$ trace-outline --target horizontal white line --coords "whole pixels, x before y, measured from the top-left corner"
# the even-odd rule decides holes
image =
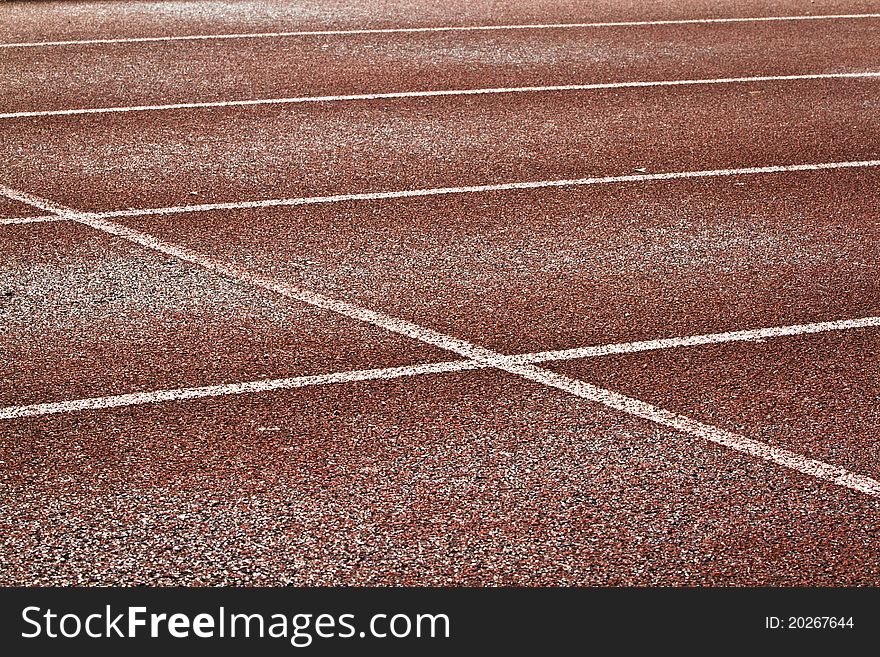
[[[18,225],[23,224],[47,222],[66,221],[66,217],[60,217],[56,215],[43,215],[39,216],[11,217],[4,218],[0,217],[0,225]]]
[[[580,29],[619,27],[640,27],[686,25],[806,21],[855,20],[880,18],[880,13],[858,14],[806,15],[785,16],[716,18],[574,23],[540,24],[520,24],[473,26],[442,26],[428,27],[352,29],[212,34],[171,36],[103,38],[30,42],[0,43],[0,48],[24,48],[78,45],[90,45],[211,40],[330,36],[369,35],[452,32],[475,32],[527,30]]]
[[[433,188],[306,197],[257,200],[148,208],[116,210],[90,213],[93,217],[104,219],[227,210],[252,209],[343,202],[380,200],[454,194],[480,193],[498,191],[539,189],[546,188],[685,179],[767,174],[859,168],[871,168],[880,166],[880,160],[817,163],[674,172],[635,174],[613,176],[503,183],[468,186]]]
[[[445,362],[391,368],[359,370],[327,374],[187,388],[171,389],[114,395],[48,403],[43,403],[12,407],[0,408],[0,419],[15,419],[89,410],[96,410],[166,402],[284,390],[321,385],[326,385],[431,374],[462,371],[485,367],[473,361],[449,361]]]
[[[465,186],[347,194],[323,196],[255,200],[147,208],[136,208],[85,213],[91,217],[102,219],[151,216],[230,210],[255,209],[329,203],[396,199],[439,195],[477,193],[622,183],[769,174],[880,167],[880,160],[853,161],[705,170],[636,174],[613,176],[518,182]],[[7,220],[0,223],[26,223],[30,221],[66,221],[68,217],[60,213],[55,215]]]
[[[0,408],[0,419],[13,419],[61,413],[122,407],[137,405],[292,389],[304,387],[386,379],[489,368],[488,364],[472,360],[460,360],[398,367],[348,371],[326,374],[198,387],[160,390]],[[864,328],[880,328],[880,317],[873,316],[863,318],[774,327],[643,341],[552,351],[512,355],[507,357],[515,364],[529,364],[641,352],[651,350],[669,349],[744,341],[752,341]]]
[[[529,363],[544,362],[633,353],[654,350],[678,348],[743,341],[760,341],[775,338],[863,328],[880,328],[880,317],[874,317],[766,328],[653,340],[614,344],[543,352],[511,356],[516,362]]]
[[[880,77],[880,71],[864,71],[862,72],[738,77],[724,78],[620,82],[539,86],[413,91],[364,94],[311,96],[167,104],[29,111],[0,113],[0,119],[12,119],[42,117],[161,111],[275,105],[383,100],[418,98],[528,93],[540,93],[686,86],[757,83],[764,82],[840,79],[867,79]]]

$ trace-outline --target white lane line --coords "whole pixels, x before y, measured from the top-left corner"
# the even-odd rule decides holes
[[[347,102],[398,99],[505,94],[538,93],[688,86],[761,83],[766,82],[848,79],[875,79],[880,77],[880,71],[863,71],[861,72],[763,76],[699,79],[619,82],[538,86],[414,91],[362,94],[311,96],[165,104],[27,111],[0,113],[0,119],[11,119],[62,116],[200,109],[316,103]]]
[[[396,199],[440,195],[478,193],[620,183],[659,181],[696,178],[705,178],[860,168],[880,167],[880,160],[853,161],[705,170],[636,174],[613,176],[503,183],[453,187],[432,188],[305,197],[256,200],[106,211],[91,213],[94,217],[106,219],[227,210],[251,209],[345,202]]]
[[[262,380],[198,387],[158,390],[0,408],[0,419],[14,419],[54,414],[214,397],[284,390],[313,386],[329,385],[372,380],[383,380],[423,375],[486,369],[488,364],[471,360],[459,360],[388,368],[359,370],[268,380]],[[880,316],[856,319],[833,321],[653,340],[563,350],[510,355],[509,359],[518,364],[529,364],[667,349],[742,341],[752,341],[863,328],[880,328]]]
[[[42,215],[40,216],[10,217],[4,218],[0,217],[0,225],[17,225],[34,223],[51,222],[63,221],[67,220],[56,215]]]
[[[863,328],[880,328],[880,317],[873,316],[857,319],[839,320],[797,325],[784,326],[680,337],[623,343],[541,352],[511,356],[516,362],[527,363],[545,362],[634,353],[646,351],[726,343],[740,341],[761,341],[775,338]]]
[[[378,369],[358,370],[326,374],[187,388],[159,390],[28,405],[0,408],[0,419],[16,419],[90,410],[96,410],[166,402],[286,390],[312,386],[318,386],[374,380],[387,380],[402,377],[479,369],[484,366],[473,361],[450,361],[446,362]]]
[[[518,182],[464,186],[346,194],[323,196],[270,199],[145,208],[138,208],[93,212],[88,215],[101,219],[127,218],[231,210],[254,209],[346,202],[399,199],[440,195],[478,193],[624,183],[769,174],[880,167],[880,160],[851,161],[706,170],[635,174],[612,176]],[[56,215],[36,218],[41,221],[64,220],[60,215],[67,211],[62,209]],[[22,193],[7,189],[16,194]]]
[[[90,39],[0,43],[0,48],[23,48],[113,44],[242,39],[330,36],[369,35],[420,33],[511,31],[524,30],[585,29],[600,28],[719,24],[806,21],[821,21],[875,19],[880,18],[880,14],[872,13],[857,14],[805,15],[729,18],[716,18],[570,23],[489,25],[479,26],[448,26],[393,28],[380,28],[265,32],[143,37],[100,38]]]
[[[47,200],[0,186],[0,193],[19,200],[27,199],[35,206],[49,212],[58,212],[71,219],[105,232],[246,284],[272,291],[287,298],[303,302],[452,352],[465,358],[485,365],[620,411],[782,466],[874,497],[880,497],[880,482],[837,466],[809,458],[704,424],[633,398],[528,364],[519,363],[510,357],[458,338],[376,311],[267,278],[209,257],[163,241],[145,233],[59,205]]]

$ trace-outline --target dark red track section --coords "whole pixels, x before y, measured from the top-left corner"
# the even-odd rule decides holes
[[[40,213],[31,206],[13,201],[6,198],[0,197],[0,220],[7,218],[12,218],[25,217],[39,215]]]
[[[615,389],[734,432],[744,433],[765,442],[877,477],[880,473],[877,455],[880,388],[876,375],[878,356],[878,331],[872,330],[753,343],[741,343],[649,354],[581,360],[552,366],[557,371]]]

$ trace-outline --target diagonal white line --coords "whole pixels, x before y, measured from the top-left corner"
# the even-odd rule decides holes
[[[58,220],[74,220],[79,213],[66,206],[55,203],[47,199],[5,186],[0,185],[0,195],[23,204],[36,208],[55,215]]]
[[[487,364],[471,360],[458,360],[387,368],[345,371],[326,374],[222,384],[209,386],[158,390],[0,408],[0,419],[14,419],[72,412],[233,395],[254,393],[373,380],[382,380],[432,374],[457,372],[488,368]],[[741,341],[759,341],[784,337],[866,328],[880,328],[880,317],[868,317],[858,319],[842,320],[681,337],[613,344],[554,351],[519,354],[508,356],[515,363],[527,364],[595,357]]]
[[[274,292],[287,298],[299,301],[442,348],[479,363],[623,412],[723,446],[874,497],[880,497],[880,482],[840,467],[810,458],[701,423],[633,398],[528,364],[518,363],[512,358],[477,345],[389,315],[267,278],[158,239],[145,233],[26,194],[0,186],[0,194],[19,200],[29,199],[31,204],[46,211],[55,212],[96,229],[247,284]]]
[[[639,27],[689,25],[779,22],[875,19],[880,18],[880,14],[872,13],[857,14],[805,15],[783,16],[715,18],[573,23],[488,25],[482,26],[445,26],[423,27],[285,31],[253,33],[237,33],[144,37],[97,38],[91,39],[0,43],[0,48],[22,48],[87,45],[167,42],[184,41],[330,36],[399,34],[414,33],[472,32],[528,30],[579,29],[619,27]]]
[[[9,217],[4,218],[0,216],[0,225],[15,225],[35,223],[54,222],[63,221],[66,220],[56,215],[43,215],[41,216]]]
[[[160,111],[258,106],[362,101],[503,94],[542,93],[640,88],[759,83],[769,82],[844,79],[875,79],[880,77],[880,71],[863,71],[865,72],[763,76],[699,79],[619,82],[541,86],[508,87],[395,92],[366,94],[311,96],[165,104],[122,106],[10,112],[0,113],[0,119],[17,119],[24,118]]]
[[[656,173],[634,174],[627,175],[487,184],[478,185],[345,194],[321,196],[255,200],[105,211],[91,213],[94,217],[106,219],[163,215],[226,210],[252,209],[346,202],[396,199],[443,195],[583,186],[634,182],[644,182],[699,178],[707,178],[861,168],[880,168],[880,160],[853,161],[786,165]]]

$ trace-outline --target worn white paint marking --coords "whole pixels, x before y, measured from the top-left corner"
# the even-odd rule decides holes
[[[250,285],[275,292],[282,296],[328,310],[449,351],[487,367],[497,369],[568,393],[642,419],[647,420],[814,477],[876,497],[880,497],[880,482],[833,465],[815,460],[701,423],[633,398],[528,364],[519,363],[511,357],[402,319],[267,278],[158,239],[145,233],[56,204],[44,199],[0,187],[0,191],[10,198],[29,199],[34,206],[49,211],[56,211],[64,216],[99,230]]]
[[[282,31],[272,32],[209,34],[143,37],[96,38],[90,39],[0,43],[0,48],[22,48],[141,43],[160,43],[164,42],[301,37],[371,35],[419,33],[513,31],[518,30],[545,30],[688,25],[807,21],[859,20],[880,18],[880,14],[872,13],[856,14],[806,15],[780,16],[684,19],[605,22],[494,25],[474,26],[443,26],[423,27]]]
[[[458,360],[379,369],[357,370],[289,378],[243,382],[200,387],[159,390],[0,408],[0,419],[11,419],[80,411],[243,394],[372,380],[378,380],[489,368],[487,364],[471,360]],[[864,328],[880,328],[880,317],[864,318],[775,327],[597,346],[563,350],[510,355],[508,359],[519,364],[529,364],[621,354],[743,341],[760,341],[785,337]]]
[[[0,225],[17,225],[35,223],[39,223],[65,221],[65,219],[56,215],[42,215],[40,216],[10,217],[4,218],[0,217]]]
[[[411,91],[363,94],[311,96],[165,104],[141,105],[10,112],[0,113],[0,119],[12,119],[44,117],[181,110],[317,103],[346,102],[421,98],[490,95],[498,94],[547,93],[582,91],[705,85],[740,84],[793,81],[845,79],[875,79],[880,77],[880,71],[865,71],[861,72],[739,77],[723,78],[622,82],[537,86]]]
[[[227,210],[255,209],[332,203],[397,199],[456,194],[462,194],[596,185],[620,183],[662,181],[684,179],[722,177],[830,170],[880,167],[880,160],[854,161],[787,165],[657,173],[631,174],[627,175],[487,184],[478,185],[345,194],[322,196],[253,200],[146,208],[134,208],[91,213],[94,217],[104,219],[151,216]]]

